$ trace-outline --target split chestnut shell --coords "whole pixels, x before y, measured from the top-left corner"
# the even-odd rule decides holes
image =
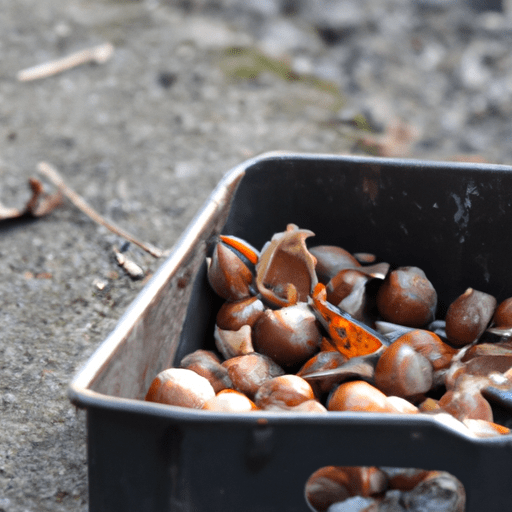
[[[305,239],[315,234],[311,231],[301,229],[290,223],[285,232],[275,234],[270,242],[266,244],[262,251],[256,269],[256,286],[263,299],[272,306],[281,307],[292,305],[298,302],[305,302],[318,281],[315,270],[316,259],[308,250],[305,243]]]

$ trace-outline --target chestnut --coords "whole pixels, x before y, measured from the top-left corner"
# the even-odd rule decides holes
[[[414,267],[401,267],[388,273],[377,293],[377,307],[384,320],[394,323],[411,327],[423,327],[433,320],[437,305],[437,294],[432,284],[421,269]]]
[[[305,492],[308,503],[317,511],[326,511],[331,504],[343,501],[353,496],[361,496],[366,497],[380,494],[386,490],[388,480],[386,474],[381,470],[375,467],[360,467],[326,466],[314,472],[307,481]]]
[[[446,335],[449,342],[458,347],[464,346],[472,343],[478,340],[489,324],[493,316],[497,303],[496,299],[492,296],[483,292],[469,288],[450,305],[446,315]]]
[[[333,391],[327,402],[327,409],[330,411],[348,411],[371,412],[402,413],[406,408],[401,400],[399,408],[393,401],[388,401],[388,397],[382,392],[375,387],[364,381],[351,381],[342,384]],[[406,413],[417,412],[416,407],[407,407]]]
[[[471,419],[467,418],[462,421],[467,428],[478,437],[494,437],[511,433],[510,432],[510,429],[506,427],[492,422],[479,419]]]
[[[307,381],[296,375],[287,374],[268,380],[261,385],[255,396],[255,402],[257,406],[263,409],[285,409],[297,406],[306,401],[314,400],[315,396],[313,390]]]
[[[316,271],[319,281],[326,285],[337,273],[344,269],[361,267],[361,264],[351,253],[340,247],[329,245],[322,245],[320,246],[316,246],[309,249],[310,253],[316,258]]]
[[[432,471],[415,487],[410,491],[403,494],[402,501],[405,510],[412,511],[423,511],[434,510],[437,512],[464,512],[466,503],[466,497],[464,488],[462,484],[457,478],[446,472],[438,472]]]
[[[312,400],[308,400],[299,404],[299,405],[288,408],[289,412],[312,413],[318,413],[323,414],[328,413],[327,409],[321,403],[314,399]]]
[[[159,373],[155,378],[150,386],[145,398],[146,401],[156,402],[171,405],[198,409],[202,408],[207,401],[215,396],[215,392],[209,381],[204,377],[189,369],[175,368],[170,368]]]
[[[265,381],[284,374],[284,370],[270,358],[264,355],[255,353],[234,357],[222,363],[222,366],[226,368],[235,389],[243,393],[252,399],[260,387]]]
[[[339,308],[350,314],[353,317],[363,322],[368,322],[367,317],[367,311],[370,307],[370,301],[367,292],[366,284],[372,278],[357,269],[346,269],[338,273],[326,286],[327,296],[327,300]]]
[[[216,325],[221,329],[226,330],[237,331],[244,325],[248,325],[252,327],[262,313],[265,309],[263,303],[256,297],[250,297],[237,301],[224,303],[217,314],[216,321]]]
[[[512,297],[506,299],[500,303],[495,311],[492,319],[495,327],[502,328],[512,328]]]
[[[326,285],[327,296],[327,300],[336,306],[353,292],[354,288],[364,288],[365,285],[369,278],[366,274],[356,269],[343,269],[334,276]]]
[[[216,324],[214,334],[215,343],[216,347],[225,359],[254,352],[251,333],[251,327],[248,325],[243,325],[239,330],[233,331],[220,329]]]
[[[306,303],[299,303],[292,306],[285,307],[278,310],[267,310],[263,313],[255,324],[253,330],[253,344],[256,351],[270,357],[278,364],[284,367],[289,367],[303,363],[319,350],[322,337],[315,315]]]
[[[188,355],[183,358],[180,363],[180,367],[191,370],[206,378],[210,383],[216,393],[224,389],[233,387],[227,371],[222,365],[216,354],[210,351],[199,349]]]
[[[207,274],[209,282],[214,291],[221,297],[230,301],[239,300],[250,296],[250,286],[253,280],[252,273],[243,261],[230,249],[221,243],[217,243],[214,250],[211,260],[209,262]]]
[[[413,329],[398,337],[393,344],[407,344],[428,359],[435,371],[448,368],[454,356],[458,351],[446,343],[442,341],[438,335],[431,331],[419,329]]]
[[[235,390],[225,390],[220,392],[215,396],[211,398],[204,404],[203,409],[206,410],[220,412],[248,412],[259,409],[246,395]]]
[[[438,403],[441,409],[461,421],[465,419],[478,419],[493,422],[493,413],[490,404],[482,395],[480,391],[483,386],[474,378],[469,377],[465,379],[464,383],[460,384],[455,388],[446,392],[440,399]]]
[[[398,489],[402,491],[407,491],[412,489],[430,475],[430,471],[416,468],[400,468],[386,467],[382,469],[388,478],[388,489]]]
[[[376,366],[375,371],[375,386],[388,395],[395,395],[404,398],[413,398],[429,391],[432,386],[433,380],[433,369],[431,364],[427,358],[407,344],[396,341],[385,349]]]
[[[455,370],[449,374],[449,380],[447,380],[447,386],[452,387],[453,385],[457,386],[458,381],[460,377],[469,376],[480,377],[491,383],[491,375],[496,374],[502,374],[508,371],[512,366],[512,354],[510,353],[506,355],[486,355],[474,357],[464,362]]]
[[[415,414],[419,412],[419,410],[417,407],[407,400],[398,396],[387,396],[387,403],[390,408],[389,412],[393,412],[401,414]]]

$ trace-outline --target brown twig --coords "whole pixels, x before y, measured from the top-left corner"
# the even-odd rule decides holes
[[[37,178],[30,178],[28,183],[32,192],[32,195],[26,204],[24,208],[10,208],[3,206],[0,202],[0,220],[8,220],[22,217],[24,216],[41,217],[46,215],[62,204],[62,195],[60,190],[53,194],[47,194],[44,190],[43,184]]]
[[[114,48],[111,43],[107,43],[91,48],[82,50],[60,59],[34,66],[18,72],[17,77],[18,81],[29,81],[48,77],[88,62],[103,63],[107,61],[112,56]]]
[[[55,168],[46,162],[40,162],[37,167],[39,173],[43,175],[59,188],[63,195],[69,199],[75,206],[97,223],[105,227],[114,233],[131,242],[138,246],[156,258],[158,258],[166,254],[166,252],[149,244],[141,242],[131,234],[104,218],[97,212],[78,194],[66,185],[64,181]]]

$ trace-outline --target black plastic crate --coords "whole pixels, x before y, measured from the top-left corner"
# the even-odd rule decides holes
[[[114,330],[71,383],[68,393],[72,402],[87,409],[90,510],[94,512],[231,511],[307,511],[303,487],[311,474],[324,465],[413,467],[448,471],[459,478],[466,488],[468,512],[501,512],[509,508],[512,494],[509,482],[512,471],[512,435],[484,439],[473,437],[433,416],[335,412],[326,415],[281,413],[222,414],[179,408],[141,401],[155,375],[198,348],[213,348],[213,323],[219,303],[206,281],[205,259],[218,233],[241,236],[257,248],[291,222],[316,233],[310,244],[337,244],[352,252],[372,252],[391,264],[421,267],[438,292],[440,313],[469,286],[495,295],[499,302],[512,295],[512,273],[509,269],[512,246],[512,167],[504,166],[339,156],[272,153],[247,161],[225,176],[157,273],[139,295]]]

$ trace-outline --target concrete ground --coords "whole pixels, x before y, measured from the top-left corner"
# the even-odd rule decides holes
[[[180,2],[89,0],[0,0],[0,204],[21,209],[29,198],[28,177],[37,176],[37,162],[46,161],[58,168],[65,180],[97,210],[143,240],[164,249],[170,248],[224,173],[247,158],[271,150],[329,153],[354,152],[360,132],[342,131],[337,116],[346,97],[328,82],[300,75],[291,81],[287,65],[262,58],[255,33],[222,16],[209,16],[199,9],[177,8]],[[123,247],[124,240],[96,224],[66,201],[64,205],[41,219],[0,220],[0,512],[87,511],[87,479],[85,414],[71,406],[65,393],[72,376],[100,344],[147,280],[133,281],[116,263],[111,246]],[[17,81],[19,70],[109,41],[115,46],[112,58],[104,64],[87,64],[51,77],[31,82]],[[150,275],[162,263],[132,244],[126,253]],[[257,81],[243,76],[246,62],[257,69]],[[428,158],[445,158],[446,154],[433,151]],[[241,47],[252,49],[244,54],[228,50]],[[427,156],[418,150],[407,156]],[[43,179],[48,192],[56,189]]]

